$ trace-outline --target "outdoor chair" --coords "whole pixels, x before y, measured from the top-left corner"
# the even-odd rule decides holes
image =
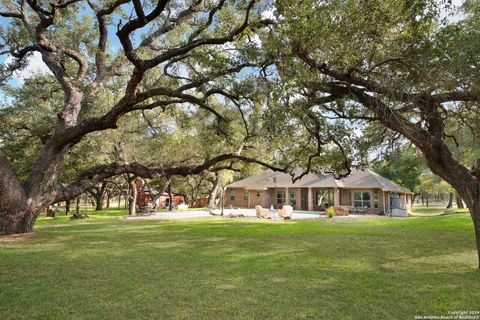
[[[366,213],[366,209],[362,207],[355,207],[354,210],[354,214],[359,215],[364,215]]]
[[[256,213],[256,217],[259,218],[265,218],[270,217],[270,213],[269,209],[263,208],[262,206],[258,205],[256,207],[255,205]]]
[[[279,217],[284,218],[284,219],[288,217],[288,218],[292,218],[293,207],[289,205],[285,205],[281,208],[283,209],[279,209],[278,212]]]

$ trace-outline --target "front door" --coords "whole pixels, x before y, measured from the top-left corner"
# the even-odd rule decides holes
[[[301,210],[306,211],[308,210],[308,189],[304,188],[302,188],[301,191]]]

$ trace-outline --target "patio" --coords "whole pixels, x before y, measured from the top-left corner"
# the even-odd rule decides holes
[[[218,208],[212,211],[213,215],[208,210],[188,211],[180,211],[180,210],[169,212],[157,212],[151,215],[145,216],[124,216],[122,220],[181,220],[186,219],[209,218],[214,218],[220,216],[221,212]],[[292,216],[292,220],[306,220],[329,219],[323,212],[315,211],[304,211],[294,210]],[[231,215],[234,216],[243,215],[243,218],[257,219],[255,209],[246,208],[244,209],[224,209],[224,217],[227,218]],[[351,219],[380,218],[384,218],[384,216],[380,216],[373,214],[367,214],[363,215],[336,216],[330,219],[346,220]],[[276,210],[273,210],[274,214],[273,220],[278,221],[283,220],[276,214]]]

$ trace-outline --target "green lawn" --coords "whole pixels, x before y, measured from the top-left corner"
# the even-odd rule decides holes
[[[83,214],[99,216],[123,216],[128,215],[128,209],[124,208],[117,208],[113,207],[104,209],[100,211],[96,211],[93,206],[83,206],[80,211],[82,215]],[[59,216],[65,216],[65,207],[58,207],[56,215]],[[180,211],[203,211],[207,210],[207,208],[187,208]],[[165,208],[160,209],[155,209],[155,213],[167,212],[171,212]],[[71,213],[75,213],[75,208],[71,209]],[[172,210],[177,212],[177,209]]]
[[[423,206],[414,206],[412,209],[412,216],[432,216],[449,214],[464,213],[469,213],[468,209],[458,209],[454,208],[446,209],[446,206],[427,207]]]
[[[265,221],[227,220],[174,222],[119,221],[118,216],[92,215],[90,220],[72,221],[61,215],[54,220],[41,218],[34,233],[27,237],[0,239],[0,319],[321,319],[414,319],[415,315],[447,315],[448,311],[480,310],[480,272],[476,268],[477,261],[471,220],[466,213],[446,216],[414,218],[390,218],[356,221],[331,220],[275,223]]]

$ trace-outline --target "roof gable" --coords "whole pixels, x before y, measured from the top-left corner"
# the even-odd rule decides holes
[[[409,190],[378,174],[369,169],[362,170],[358,169],[354,169],[350,175],[343,179],[344,186],[347,188],[378,188],[384,191],[397,192],[410,192]]]
[[[257,175],[245,178],[226,186],[229,188],[263,189],[270,187],[277,187],[282,188],[286,187],[290,188],[303,187],[331,188],[336,187],[343,187],[342,181],[335,179],[330,175],[321,177],[311,173],[305,175],[294,183],[292,181],[292,176],[288,174],[280,172],[274,172],[271,170],[267,170]]]

